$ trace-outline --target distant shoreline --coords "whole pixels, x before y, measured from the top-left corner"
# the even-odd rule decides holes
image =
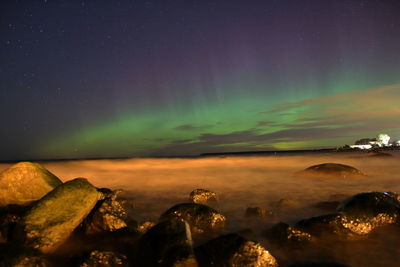
[[[283,155],[306,154],[336,153],[343,153],[360,152],[364,153],[384,151],[396,151],[400,150],[400,147],[385,147],[372,150],[350,149],[336,148],[314,149],[292,150],[259,151],[248,151],[226,152],[212,152],[202,153],[198,155],[190,155],[186,156],[182,155],[160,156],[132,157],[104,157],[82,158],[71,158],[49,159],[20,159],[4,160],[0,160],[0,164],[15,163],[23,161],[46,162],[72,161],[89,160],[122,160],[138,158],[138,159],[145,158],[156,158],[160,159],[165,158],[197,158],[219,156],[260,156]]]

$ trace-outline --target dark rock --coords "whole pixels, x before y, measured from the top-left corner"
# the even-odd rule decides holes
[[[0,267],[46,267],[51,266],[50,264],[40,252],[34,249],[26,248],[15,244],[9,243],[5,244],[0,244]]]
[[[306,177],[337,178],[354,178],[366,176],[362,172],[355,168],[347,165],[334,163],[325,163],[323,164],[315,165],[308,168],[302,171],[295,173],[295,176],[302,177]]]
[[[87,218],[83,221],[83,226],[85,233],[89,235],[104,232],[112,232],[122,228],[127,227],[127,213],[122,205],[116,198],[117,194],[108,189],[110,192],[106,191],[106,189],[102,189],[98,191],[103,193],[103,199],[98,201],[96,205],[92,211]]]
[[[334,261],[328,260],[305,260],[303,261],[299,261],[289,265],[286,267],[350,267],[350,265],[345,264]]]
[[[299,206],[300,204],[299,202],[294,200],[288,199],[280,199],[279,201],[274,204],[274,208],[278,210],[284,209],[287,208],[291,208]]]
[[[139,266],[197,266],[197,262],[193,250],[190,229],[189,225],[185,222],[173,219],[164,221],[156,225],[147,231],[140,239],[136,250],[135,263]]]
[[[16,227],[18,235],[18,239],[23,242],[28,246],[38,249],[46,253],[52,252],[68,238],[74,230],[84,219],[91,211],[101,196],[101,195],[85,178],[78,178],[67,182],[59,186],[35,203],[19,222]]]
[[[13,233],[15,226],[26,211],[30,209],[30,206],[10,205],[8,205],[4,207],[0,207],[0,243],[12,241],[13,237]]]
[[[245,212],[245,216],[247,217],[264,218],[268,216],[272,216],[272,212],[266,210],[266,209],[258,207],[248,207]]]
[[[137,227],[137,230],[142,233],[145,233],[154,226],[156,225],[156,223],[152,221],[143,221],[145,222],[141,222]]]
[[[190,193],[189,200],[194,203],[201,204],[210,205],[214,205],[217,203],[218,199],[217,194],[213,192],[206,189],[195,189]]]
[[[212,208],[201,204],[191,203],[182,203],[174,206],[166,211],[161,215],[160,220],[177,219],[183,220],[187,222],[190,226],[193,238],[199,239],[219,234],[223,231],[225,224],[226,218],[220,213]]]
[[[79,266],[82,267],[128,267],[129,265],[127,258],[125,255],[116,252],[110,251],[104,251],[94,250],[96,251],[92,251],[84,258]]]
[[[266,238],[275,244],[282,246],[288,246],[298,248],[300,248],[315,240],[309,233],[303,231],[295,226],[291,226],[282,222],[280,222],[272,227],[264,231],[263,234]]]
[[[0,173],[0,206],[3,206],[11,204],[23,205],[28,204],[41,198],[56,187],[62,183],[58,178],[47,170],[42,166],[36,163],[26,162],[20,162],[12,166]]]
[[[259,243],[247,240],[237,234],[227,234],[229,235],[224,235],[209,241],[206,243],[196,248],[195,251],[199,266],[269,266],[274,267],[278,266],[276,259],[263,247]]]
[[[389,153],[381,152],[375,152],[371,155],[369,156],[371,157],[384,158],[393,157],[393,155]]]

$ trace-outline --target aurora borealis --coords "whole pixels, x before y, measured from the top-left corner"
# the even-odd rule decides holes
[[[80,0],[15,1],[5,0],[0,2],[0,109],[2,129],[0,133],[0,160],[148,156],[183,156],[209,152],[321,148],[350,144],[363,137],[373,137],[382,131],[394,138],[400,140],[400,2],[396,0],[371,1],[305,0],[214,1],[202,0],[126,1]]]

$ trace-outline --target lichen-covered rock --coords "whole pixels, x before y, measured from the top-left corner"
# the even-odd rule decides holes
[[[294,174],[295,176],[302,177],[311,177],[332,178],[354,178],[366,176],[361,171],[353,167],[347,165],[335,163],[325,163],[323,164],[315,165],[307,168]]]
[[[272,212],[271,211],[267,211],[266,209],[258,207],[248,207],[245,212],[245,216],[247,217],[260,218],[264,218],[270,216],[272,216]]]
[[[145,221],[138,224],[137,229],[139,232],[144,233],[145,233],[154,226],[156,225],[156,223],[152,221]]]
[[[303,261],[299,261],[291,264],[286,267],[350,267],[350,265],[345,264],[330,260],[305,260]]]
[[[190,193],[189,200],[194,203],[209,205],[214,205],[217,203],[218,199],[218,197],[216,193],[208,190],[206,189],[195,189]]]
[[[136,250],[135,263],[139,266],[176,266],[174,267],[183,266],[190,266],[197,267],[197,262],[194,255],[190,230],[189,226],[186,222],[179,220],[172,219],[170,220],[164,221],[156,225],[147,231],[140,239]]]
[[[283,222],[279,222],[272,227],[264,231],[264,236],[268,239],[275,244],[293,247],[300,248],[308,244],[313,241],[314,241],[314,237],[310,234],[294,226],[291,226]]]
[[[103,199],[98,201],[96,205],[88,217],[84,220],[83,225],[84,230],[86,234],[95,234],[103,232],[112,232],[122,228],[127,227],[127,213],[121,203],[116,199],[117,195],[116,193],[108,192],[104,193],[104,189],[98,191],[103,192]]]
[[[225,226],[225,222],[226,220],[225,216],[220,213],[214,209],[205,205],[193,203],[182,203],[176,205],[172,207],[166,211],[161,215],[160,220],[177,219],[183,220],[187,222],[190,226],[192,235],[194,239],[199,239],[211,236],[216,235],[222,232]]]
[[[18,238],[28,246],[38,249],[45,253],[52,252],[69,237],[74,230],[91,211],[101,196],[98,190],[93,186],[84,178],[77,178],[61,185],[56,188],[34,204],[31,208],[20,221],[17,226]]]
[[[0,244],[0,266],[3,267],[47,267],[52,266],[44,257],[39,251],[33,249],[27,248],[11,243],[5,244]]]
[[[20,162],[12,166],[0,173],[0,206],[3,206],[11,204],[24,205],[40,199],[50,191],[62,183],[58,178],[43,167],[40,164],[28,162]]]
[[[226,235],[220,236],[196,248],[195,251],[199,266],[230,266],[234,267],[239,266],[254,266],[252,267],[261,266],[274,267],[278,266],[276,259],[263,247],[259,243],[247,240],[237,234],[230,234]]]
[[[84,258],[79,266],[82,267],[127,267],[129,266],[127,258],[125,255],[116,252],[110,251],[104,251],[94,250],[96,251],[92,251]]]

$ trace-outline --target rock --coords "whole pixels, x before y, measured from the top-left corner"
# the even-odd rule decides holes
[[[116,199],[117,195],[116,193],[108,192],[105,193],[100,190],[99,191],[103,193],[103,199],[98,201],[96,205],[92,211],[87,218],[83,221],[83,226],[85,233],[89,235],[104,232],[112,232],[122,228],[127,227],[127,213],[121,203]]]
[[[217,194],[213,192],[206,189],[195,189],[190,193],[189,200],[194,203],[208,205],[213,205],[217,204],[218,199]]]
[[[142,233],[145,233],[154,226],[156,225],[156,223],[151,221],[143,221],[145,222],[141,222],[137,227],[137,230]]]
[[[11,242],[13,238],[13,236],[12,236],[15,226],[20,219],[26,211],[30,209],[30,206],[12,205],[8,205],[4,207],[0,207],[0,243],[7,242]]]
[[[161,215],[160,220],[177,219],[183,220],[187,222],[190,226],[192,235],[194,239],[200,239],[220,234],[223,230],[225,225],[226,218],[222,214],[210,207],[201,204],[191,203],[183,203],[175,205],[166,211]]]
[[[19,222],[16,228],[20,240],[28,246],[38,249],[44,253],[48,253],[53,251],[68,238],[75,229],[91,211],[101,196],[101,194],[84,178],[77,178],[59,186],[35,203],[32,207]]]
[[[322,201],[324,202],[319,202],[314,205],[314,207],[319,209],[332,212],[336,211],[336,209],[340,203],[339,201]]]
[[[298,201],[289,199],[281,199],[273,205],[276,210],[279,210],[287,208],[292,208],[300,206],[300,203]]]
[[[96,251],[92,251],[84,258],[79,266],[82,267],[127,267],[129,266],[127,258],[125,255],[116,252],[108,251],[104,251],[94,250]]]
[[[28,204],[41,198],[50,191],[62,183],[58,178],[43,167],[37,163],[25,162],[21,162],[12,166],[0,173],[0,206],[3,206],[11,204],[23,205]]]
[[[362,172],[355,168],[347,165],[334,163],[325,163],[323,164],[315,165],[308,168],[302,171],[295,173],[295,176],[302,177],[311,177],[332,178],[354,178],[366,176]]]
[[[138,266],[197,266],[197,262],[194,255],[190,230],[189,225],[185,222],[173,219],[161,222],[150,229],[145,233],[139,241],[136,251],[135,262]]]
[[[267,266],[274,267],[278,266],[276,259],[263,247],[259,243],[247,240],[237,234],[229,234],[227,235],[220,236],[196,248],[195,251],[199,266]]]
[[[393,157],[393,155],[389,153],[381,152],[375,152],[371,155],[370,156],[370,157],[374,157],[383,158]]]
[[[281,246],[288,246],[297,248],[301,248],[314,240],[314,236],[313,238],[309,233],[303,231],[295,226],[291,226],[283,222],[279,222],[272,227],[264,231],[263,235],[274,244],[277,244]]]
[[[272,215],[272,212],[266,210],[266,209],[258,207],[248,207],[245,212],[245,216],[247,217],[264,218]]]
[[[11,243],[6,244],[0,244],[0,266],[3,267],[47,267],[52,266],[39,251],[33,249],[21,247],[21,246]]]
[[[286,267],[350,267],[350,265],[345,264],[334,261],[328,260],[305,260],[303,261],[299,261],[289,265]]]

